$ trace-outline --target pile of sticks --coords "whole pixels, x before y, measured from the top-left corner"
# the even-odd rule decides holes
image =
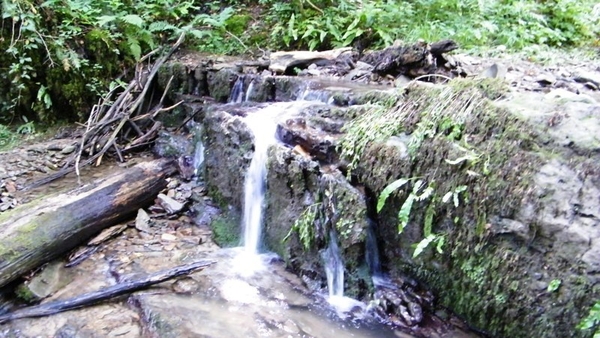
[[[182,43],[184,39],[183,33],[168,52],[152,64],[148,60],[160,50],[155,50],[142,57],[136,66],[135,76],[125,88],[121,86],[113,89],[93,106],[85,126],[85,131],[78,142],[78,149],[71,158],[67,159],[62,170],[33,182],[21,190],[28,190],[49,183],[74,171],[79,178],[81,167],[94,163],[96,166],[100,165],[106,152],[112,149],[122,163],[124,160],[123,153],[142,146],[150,144],[156,137],[162,124],[154,119],[159,113],[169,111],[180,105],[182,101],[168,107],[164,107],[164,100],[174,77],[170,78],[159,101],[151,107],[154,100],[152,88],[153,80],[157,74],[159,69]],[[82,161],[82,157],[85,153],[86,159]]]

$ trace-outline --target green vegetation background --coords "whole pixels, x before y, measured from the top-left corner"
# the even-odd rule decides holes
[[[466,0],[364,1],[353,0],[227,1],[204,2],[171,0],[2,0],[2,29],[0,63],[0,123],[12,125],[29,122],[28,128],[21,128],[21,133],[36,130],[31,121],[54,122],[61,120],[82,120],[101,95],[131,78],[133,66],[145,53],[173,42],[183,32],[187,33],[186,48],[217,54],[256,54],[269,49],[325,49],[352,45],[359,49],[384,47],[399,39],[409,42],[418,39],[429,41],[448,38],[457,40],[464,50],[503,45],[510,50],[520,50],[536,45],[559,47],[598,46],[600,30],[600,7],[594,0],[522,1],[503,0],[487,1]]]

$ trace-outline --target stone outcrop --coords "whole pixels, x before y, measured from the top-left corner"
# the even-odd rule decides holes
[[[497,337],[523,336],[556,337],[584,336],[586,332],[575,330],[576,325],[600,296],[598,285],[600,234],[597,228],[600,217],[600,171],[598,153],[598,105],[593,98],[556,91],[545,94],[524,94],[497,89],[495,80],[463,83],[468,90],[464,103],[432,113],[448,97],[443,86],[412,85],[398,96],[382,91],[340,90],[329,84],[319,88],[337,97],[336,107],[312,109],[296,120],[280,125],[280,136],[291,148],[276,144],[269,150],[265,242],[268,248],[278,253],[308,284],[317,280],[315,288],[323,287],[324,274],[319,254],[326,244],[326,228],[331,226],[338,231],[348,276],[346,288],[350,295],[369,299],[373,294],[364,257],[368,215],[376,219],[384,270],[398,279],[408,273],[431,289],[440,304],[456,312],[472,325]],[[210,193],[224,204],[240,209],[244,174],[251,157],[252,136],[239,118],[226,109],[209,111],[196,119],[205,125],[206,157],[205,177]],[[246,74],[243,82],[252,81],[258,90],[250,96],[257,100],[289,100],[299,98],[307,85],[297,78]],[[365,123],[377,120],[382,115],[369,115],[382,105],[388,112],[397,109],[394,122],[363,129],[363,134],[373,136],[363,149],[356,148],[356,159],[343,151],[342,139],[356,131],[340,128],[364,117]],[[398,234],[398,214],[419,178],[434,190],[431,196],[414,202],[404,232]],[[311,245],[307,247],[293,229],[297,221],[306,215],[307,209],[315,213]],[[376,213],[377,198],[386,186],[398,178],[411,179],[405,186],[390,196],[381,212]],[[210,92],[227,93],[234,86],[230,77],[218,75]],[[414,258],[415,246],[430,234],[443,241],[438,252],[432,243]],[[391,128],[395,131],[383,139],[376,136],[379,129]],[[192,94],[193,86],[184,87],[172,97]],[[299,145],[305,153],[292,150]],[[216,101],[224,101],[224,93]]]

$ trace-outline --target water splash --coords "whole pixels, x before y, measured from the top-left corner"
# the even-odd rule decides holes
[[[239,76],[233,86],[230,94],[228,102],[231,103],[239,103],[243,102],[244,96],[244,76]]]
[[[349,297],[344,297],[344,265],[339,248],[336,234],[334,230],[330,230],[329,237],[329,241],[327,249],[322,252],[322,257],[324,261],[328,287],[328,296],[327,301],[335,310],[337,315],[342,319],[346,319],[351,315],[352,317],[359,318],[365,315],[366,305],[359,301]]]

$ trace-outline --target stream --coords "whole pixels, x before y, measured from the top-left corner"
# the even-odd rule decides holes
[[[264,215],[268,153],[269,147],[280,143],[275,134],[278,123],[297,115],[307,106],[331,102],[332,98],[324,91],[307,88],[296,95],[300,100],[256,105],[246,101],[251,95],[253,81],[246,91],[241,82],[235,84],[228,104],[221,106],[222,110],[243,108],[246,113],[241,119],[251,130],[254,138],[253,153],[248,170],[244,175],[243,214],[241,218],[241,245],[234,248],[219,248],[212,240],[211,221],[222,212],[208,199],[201,175],[205,156],[205,145],[199,141],[192,145],[190,161],[197,179],[187,182],[171,181],[169,194],[175,197],[198,196],[192,209],[197,211],[198,217],[183,215],[176,218],[153,218],[148,229],[129,227],[115,239],[104,244],[87,259],[73,268],[65,268],[63,262],[59,260],[55,279],[61,281],[48,300],[64,299],[99,289],[139,273],[143,274],[202,259],[213,260],[215,264],[201,271],[115,301],[42,318],[18,320],[1,328],[0,337],[324,337],[476,337],[454,326],[446,324],[435,317],[428,318],[417,328],[405,328],[384,324],[374,315],[373,306],[345,296],[344,283],[344,258],[338,246],[338,234],[331,229],[327,248],[321,251],[322,266],[327,277],[327,286],[320,291],[307,288],[305,281],[287,270],[281,258],[265,249],[263,242]],[[396,287],[382,271],[375,235],[375,224],[371,221],[365,252],[371,276],[379,291],[392,290]],[[42,194],[65,182],[74,182],[70,176],[52,186],[35,190],[37,194]],[[190,142],[184,136],[180,142]],[[114,165],[107,170],[116,170]]]

